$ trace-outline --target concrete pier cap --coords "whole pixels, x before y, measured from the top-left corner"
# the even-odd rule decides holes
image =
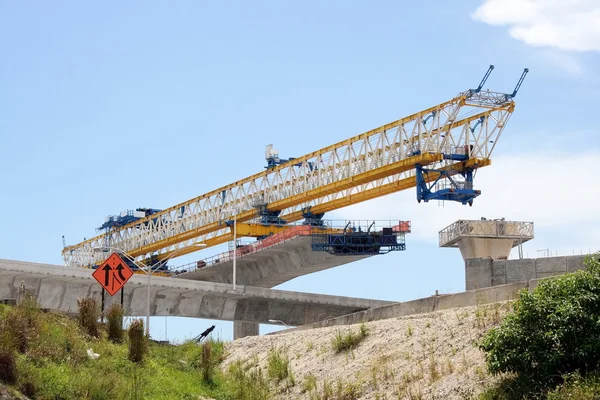
[[[488,219],[483,217],[479,220],[459,220],[441,230],[439,234],[439,247],[459,247],[464,260],[475,258],[480,258],[496,260],[506,260],[515,246],[520,246],[524,243],[534,238],[534,222],[508,221],[504,218],[496,219]]]

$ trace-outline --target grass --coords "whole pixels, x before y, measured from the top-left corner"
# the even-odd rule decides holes
[[[360,325],[358,333],[355,333],[350,330],[346,335],[342,335],[341,331],[338,330],[332,342],[333,348],[337,354],[346,351],[356,348],[368,335],[368,329],[364,323]]]
[[[63,315],[42,312],[32,304],[25,303],[15,307],[5,306],[0,307],[0,378],[12,390],[17,390],[33,399],[110,399],[123,400],[127,399],[190,400],[204,396],[219,400],[265,400],[271,397],[268,380],[253,363],[234,364],[228,371],[222,372],[219,364],[224,355],[224,344],[219,341],[208,341],[201,345],[190,341],[177,346],[155,344],[151,342],[145,342],[147,352],[140,362],[134,362],[129,359],[130,340],[128,335],[123,336],[122,343],[115,343],[108,339],[108,327],[102,323],[97,325],[97,337],[90,335],[88,320],[82,327],[78,318],[73,319]],[[88,349],[100,356],[95,359],[90,358],[87,353]],[[25,337],[24,343],[17,342]]]
[[[311,373],[310,373],[305,376],[302,386],[303,393],[304,392],[311,392],[316,389],[317,385],[317,379],[315,375]]]
[[[525,398],[555,400],[594,400],[599,398],[600,388],[600,371],[595,372],[583,377],[578,373],[569,374],[562,377],[562,383],[550,390],[541,390],[530,380],[526,379],[522,379],[515,375],[507,375],[491,387],[486,390],[479,396],[479,400],[520,400]]]
[[[271,348],[269,351],[267,362],[267,368],[268,376],[273,379],[278,383],[286,378],[290,375],[290,363],[289,358],[285,352],[281,349]]]
[[[108,337],[112,342],[117,343],[121,343],[123,340],[123,317],[124,311],[122,307],[119,303],[114,303],[107,309],[106,314],[108,322]]]

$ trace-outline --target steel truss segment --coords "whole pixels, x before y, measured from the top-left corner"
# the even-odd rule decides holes
[[[224,221],[232,218],[233,210],[237,210],[237,221],[246,222],[256,217],[256,206],[267,205],[270,211],[282,211],[280,218],[293,221],[285,216],[291,214],[296,218],[300,209],[328,204],[342,204],[341,200],[347,197],[352,205],[365,191],[351,191],[358,187],[368,188],[377,197],[384,194],[383,186],[408,179],[414,180],[414,163],[420,163],[436,168],[443,168],[453,163],[442,158],[442,154],[455,152],[470,146],[470,157],[488,160],[498,138],[512,111],[512,102],[492,106],[479,99],[485,107],[475,104],[473,99],[466,101],[463,95],[449,101],[312,153],[279,165],[247,178],[98,236],[62,250],[66,264],[82,266],[94,265],[99,256],[93,256],[93,248],[109,246],[117,247],[137,257],[144,257],[156,253],[160,255],[172,250],[172,246],[185,247],[194,240],[210,240],[225,234]]]

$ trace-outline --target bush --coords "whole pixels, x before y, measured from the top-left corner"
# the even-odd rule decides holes
[[[493,374],[504,372],[514,373],[540,387],[546,387],[559,380],[561,376],[578,370],[584,375],[600,367],[600,276],[600,260],[597,254],[586,261],[587,269],[571,274],[543,280],[533,292],[523,290],[514,306],[514,312],[507,316],[499,327],[489,330],[480,343],[480,348],[485,351],[488,370]]]
[[[108,338],[114,343],[121,343],[123,340],[123,317],[124,313],[123,309],[121,305],[117,303],[113,303],[108,309],[106,313],[107,318],[108,322]]]
[[[90,297],[85,297],[87,298],[78,299],[78,303],[79,313],[78,317],[79,325],[92,337],[99,337],[98,325],[98,321],[100,314],[95,299]]]
[[[135,319],[131,324],[128,331],[129,343],[129,360],[133,362],[140,363],[143,361],[143,358],[147,350],[147,346],[146,339],[144,335],[144,322],[140,319]]]

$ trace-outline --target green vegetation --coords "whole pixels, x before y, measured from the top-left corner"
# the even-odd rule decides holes
[[[289,357],[283,351],[279,349],[271,348],[268,355],[267,364],[267,371],[270,378],[276,380],[277,383],[288,377],[290,374]]]
[[[338,353],[350,350],[358,346],[368,335],[368,331],[366,326],[363,322],[360,326],[358,333],[355,333],[350,330],[346,335],[342,335],[341,331],[338,330],[336,335],[332,342],[333,348],[337,354]]]
[[[115,331],[120,313],[115,311],[116,322],[104,324],[92,320],[94,315],[100,317],[93,301],[82,299],[79,304],[83,314],[73,318],[58,314],[42,312],[32,297],[25,297],[16,307],[0,305],[0,382],[34,400],[59,399],[171,399],[176,400],[195,399],[204,396],[220,400],[265,400],[278,397],[269,388],[287,370],[286,380],[291,386],[293,376],[288,364],[280,362],[287,359],[278,353],[280,360],[274,362],[277,379],[269,379],[258,366],[257,360],[243,360],[232,363],[224,374],[219,365],[224,358],[224,345],[221,341],[209,340],[201,345],[191,341],[177,346],[155,344],[143,336],[144,326],[142,321],[131,323],[127,335]]]
[[[106,314],[108,322],[108,339],[114,343],[121,343],[123,340],[123,319],[124,311],[122,307],[119,303],[113,303],[107,310]]]
[[[128,357],[130,361],[137,363],[141,363],[148,348],[146,339],[144,335],[144,325],[142,319],[137,319],[132,322],[128,330],[129,344],[129,352]]]
[[[86,331],[88,335],[97,338],[99,333],[98,330],[98,320],[100,316],[100,312],[95,300],[95,299],[89,297],[85,297],[87,298],[78,299],[78,306],[79,310],[78,317],[79,325]]]
[[[493,374],[505,373],[506,377],[495,387],[485,392],[481,399],[508,399],[535,398],[543,396],[554,399],[571,398],[587,398],[585,393],[600,389],[597,377],[600,372],[600,299],[600,256],[596,255],[586,261],[586,270],[563,276],[543,280],[533,292],[523,290],[514,305],[514,311],[503,320],[499,327],[490,329],[480,343],[480,348],[485,351],[488,371]],[[570,396],[574,392],[576,397]]]

